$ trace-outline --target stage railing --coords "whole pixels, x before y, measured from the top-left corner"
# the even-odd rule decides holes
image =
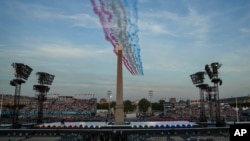
[[[36,137],[45,138],[50,137],[57,138],[62,141],[71,140],[83,141],[87,140],[92,141],[100,140],[100,141],[104,140],[119,141],[141,141],[146,140],[155,141],[153,140],[167,141],[184,140],[182,141],[191,140],[205,140],[214,141],[218,140],[223,141],[229,141],[229,127],[222,127],[200,128],[152,128],[148,128],[142,129],[144,128],[130,129],[119,128],[115,128],[103,129],[98,128],[66,129],[0,129],[0,139],[14,139],[18,138],[22,140],[26,138],[38,138]]]

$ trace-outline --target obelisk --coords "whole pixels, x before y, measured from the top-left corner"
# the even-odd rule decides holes
[[[118,47],[117,62],[117,78],[116,95],[116,104],[115,109],[116,107],[115,114],[115,124],[120,125],[124,123],[124,111],[123,107],[124,109],[123,100],[123,75],[122,66],[123,68],[122,61],[122,46],[120,43]]]

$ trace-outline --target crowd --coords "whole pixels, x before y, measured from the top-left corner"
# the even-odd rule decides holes
[[[198,121],[200,117],[200,109],[201,111],[200,105],[190,105],[180,108],[172,107],[174,108],[167,108],[166,113],[166,118],[167,116],[169,120],[181,120]],[[235,107],[233,107],[229,105],[221,105],[220,108],[220,114],[221,120],[224,120],[230,122],[235,122],[237,119],[237,113]],[[204,113],[207,120],[212,122],[216,120],[216,107],[211,107],[207,104],[205,107]],[[243,121],[249,121],[250,117],[250,108],[246,107],[239,107],[238,112],[238,120]],[[243,113],[249,113],[248,116],[248,117],[243,116]]]
[[[61,113],[65,112],[72,113],[92,112],[96,109],[96,100],[92,99],[70,99],[72,100],[60,101],[53,101],[50,103],[49,101],[44,103],[44,111],[48,113]]]
[[[96,110],[97,102],[95,98],[85,99],[74,99],[76,98],[64,99],[51,98],[46,100],[43,104],[43,117],[48,119],[51,118],[61,118],[69,120],[72,119],[85,119],[85,118],[95,114]],[[39,109],[38,103],[36,99],[30,99],[30,101],[26,102],[25,106],[21,107],[19,110],[19,115],[20,119],[32,119],[37,117],[38,111],[38,107]],[[12,110],[11,108],[7,106],[3,106],[2,111],[2,117],[6,117],[11,116]]]
[[[97,99],[93,98],[85,99],[78,99],[73,97],[69,97],[59,98],[53,97],[55,98],[48,98],[43,104],[43,117],[49,119],[57,118],[58,119],[74,120],[93,119],[98,119],[98,117],[95,117],[97,110]],[[166,112],[163,116],[159,117],[164,120],[198,120],[200,115],[200,104],[188,105],[181,106],[174,106],[170,108],[166,108]],[[26,104],[19,111],[19,115],[21,119],[33,119],[37,117],[38,111],[38,102],[36,98],[30,98],[25,101]],[[236,120],[236,112],[234,108],[229,105],[221,105],[220,112],[221,117],[227,121],[231,121]],[[214,107],[210,110],[211,108],[209,104],[205,104],[205,114],[208,119],[213,120],[215,119],[216,110]],[[6,117],[11,116],[12,110],[10,107],[3,106],[2,111],[2,117]],[[158,120],[160,119],[152,118],[149,120]],[[163,111],[159,111],[158,113],[163,113]],[[136,120],[142,119],[141,117]]]

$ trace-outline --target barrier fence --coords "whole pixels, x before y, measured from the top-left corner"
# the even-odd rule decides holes
[[[149,128],[128,129],[120,127],[111,127],[107,129],[100,129],[92,128],[84,129],[86,128],[78,129],[0,129],[0,141],[21,140],[30,141],[35,140],[38,138],[42,139],[43,138],[48,140],[67,141],[218,141],[229,141],[229,127],[193,128],[171,128],[173,129],[165,128],[153,128],[147,129]]]

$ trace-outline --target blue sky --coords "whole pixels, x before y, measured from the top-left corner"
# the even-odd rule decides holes
[[[153,89],[153,101],[157,101],[162,98],[176,97],[178,99],[198,99],[199,92],[197,88],[193,85],[189,75],[199,71],[204,71],[204,66],[213,62],[218,62],[223,65],[219,70],[219,76],[223,81],[223,85],[219,87],[221,98],[236,96],[244,96],[250,93],[250,41],[250,2],[247,0],[236,1],[232,0],[138,0],[138,8],[139,44],[141,48],[141,58],[144,71],[144,76],[133,76],[124,68],[124,99],[137,100],[143,98],[148,98],[148,91]],[[13,94],[15,89],[8,84],[14,77],[14,69],[10,66],[14,62],[18,62],[26,64],[34,69],[27,82],[22,85],[21,95],[33,96],[37,93],[33,90],[33,85],[37,84],[37,77],[34,73],[43,71],[55,75],[55,79],[52,85],[49,93],[58,93],[61,95],[74,95],[79,94],[94,93],[96,98],[107,98],[107,90],[111,90],[114,98],[116,89],[116,57],[113,52],[113,48],[109,42],[105,40],[103,31],[97,15],[93,11],[92,6],[89,0],[45,0],[41,1],[37,0],[33,1],[29,0],[0,0],[0,93]],[[207,76],[205,82],[212,86]]]

